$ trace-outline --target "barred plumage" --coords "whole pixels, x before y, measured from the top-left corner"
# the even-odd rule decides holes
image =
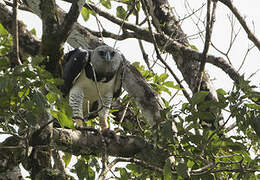
[[[72,111],[74,119],[84,119],[88,114],[88,110],[93,111],[99,109],[101,110],[98,113],[100,119],[101,129],[107,129],[106,121],[112,101],[112,97],[118,97],[120,93],[122,84],[121,80],[122,72],[122,65],[124,60],[124,56],[120,52],[113,48],[108,46],[99,46],[94,51],[88,50],[83,50],[77,49],[73,51],[69,52],[67,57],[65,60],[63,80],[64,78],[64,85],[62,89],[65,94],[69,94],[69,103],[72,108]]]

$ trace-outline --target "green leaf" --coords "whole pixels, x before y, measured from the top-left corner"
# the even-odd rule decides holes
[[[33,101],[39,110],[41,111],[45,109],[47,104],[45,97],[41,92],[37,90],[37,91],[34,92],[33,97]]]
[[[162,84],[168,87],[173,88],[178,90],[182,90],[182,87],[181,89],[179,85],[174,85],[174,82],[172,81],[166,81]]]
[[[201,180],[214,180],[215,179],[213,175],[211,174],[205,174],[207,175],[202,175],[201,178]]]
[[[128,173],[125,168],[115,168],[115,171],[119,171],[120,173],[120,177],[121,175],[120,180],[129,180],[130,178],[129,174]]]
[[[126,167],[127,169],[132,171],[137,172],[138,170],[138,168],[136,164],[127,164]]]
[[[31,33],[36,36],[36,29],[34,28],[30,30]]]
[[[185,178],[188,178],[189,176],[188,171],[188,167],[186,163],[181,162],[177,165],[176,170],[178,174],[179,175]]]
[[[50,110],[50,114],[59,121],[60,125],[62,126],[60,127],[64,127],[73,128],[74,127],[72,119],[68,117],[64,111],[60,111]]]
[[[62,158],[65,164],[65,167],[67,167],[71,160],[72,154],[70,153],[64,152],[64,156]]]
[[[47,99],[49,103],[54,103],[56,100],[57,99],[57,95],[54,93],[50,93],[50,92],[46,95],[46,99]]]
[[[95,173],[93,169],[85,163],[85,161],[81,159],[79,159],[77,163],[75,165],[75,170],[79,179],[79,180],[83,180],[85,179],[90,180],[94,180],[95,178]]]
[[[138,12],[140,11],[141,5],[140,1],[139,0],[136,4],[136,8]]]
[[[169,76],[168,74],[164,73],[162,73],[158,78],[158,83],[161,83],[165,81]]]
[[[111,4],[110,0],[100,0],[101,4],[108,9],[111,9]]]
[[[187,164],[188,168],[192,169],[193,165],[196,163],[192,162],[194,161],[188,160]]]
[[[86,177],[86,179],[91,180],[95,180],[95,172],[89,165],[87,170],[88,174],[84,177]]]
[[[223,95],[223,96],[227,94],[223,89],[218,89],[215,91],[219,94]]]
[[[171,96],[171,91],[167,88],[165,86],[159,85],[161,86],[157,86],[161,92],[162,91],[163,91],[167,93]]]
[[[197,93],[192,97],[192,104],[195,105],[200,103],[204,101],[206,97],[209,93],[208,91],[201,91]]]
[[[194,45],[190,45],[190,46],[192,49],[197,51],[199,49]]]
[[[126,10],[121,6],[118,6],[116,9],[116,16],[122,19],[126,19],[125,18],[127,14]]]
[[[234,151],[241,151],[246,150],[246,146],[242,143],[238,142],[234,142],[230,139],[226,139],[226,140],[222,142],[223,146],[223,148],[232,149]]]
[[[172,138],[173,134],[172,126],[172,122],[170,121],[166,121],[166,122],[162,124],[162,129],[161,130],[163,137],[168,138]]]
[[[252,109],[259,110],[260,110],[260,105],[254,104],[246,104],[244,105]]]
[[[8,31],[4,28],[2,24],[0,22],[0,33],[1,35],[5,35],[8,34]]]
[[[172,178],[171,167],[171,163],[169,159],[167,159],[164,166],[163,171],[164,180],[171,180]]]
[[[81,15],[82,15],[84,21],[87,21],[89,19],[91,10],[87,9],[88,8],[83,7],[81,11]]]
[[[25,88],[27,89],[23,89],[23,91],[18,92],[18,95],[21,99],[23,96],[28,96],[29,92],[29,88]]]
[[[254,117],[250,119],[250,124],[251,126],[254,130],[258,137],[259,136],[260,138],[260,115],[255,117]]]

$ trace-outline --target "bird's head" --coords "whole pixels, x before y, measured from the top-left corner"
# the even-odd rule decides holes
[[[101,72],[115,72],[120,66],[123,60],[122,54],[117,50],[109,46],[103,45],[105,46],[100,46],[96,48],[93,52],[91,56],[91,62],[93,65],[96,71]]]

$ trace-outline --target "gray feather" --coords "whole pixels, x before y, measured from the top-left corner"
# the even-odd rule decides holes
[[[69,93],[69,103],[72,108],[73,116],[83,118],[87,115],[88,109],[92,109],[92,105],[98,102],[98,108],[102,108],[98,115],[106,119],[112,102],[112,98],[120,95],[122,84],[122,65],[124,61],[123,55],[117,50],[111,47],[107,46],[99,46],[93,51],[89,52],[89,59],[87,59],[87,63],[80,69],[80,73],[74,81]],[[74,74],[67,67],[66,73]],[[89,103],[90,107],[87,107]],[[65,75],[68,76],[68,74]]]

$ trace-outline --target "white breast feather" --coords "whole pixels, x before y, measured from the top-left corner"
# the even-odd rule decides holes
[[[86,116],[87,110],[87,103],[89,100],[89,105],[92,105],[95,101],[99,101],[100,98],[99,97],[97,88],[95,82],[92,80],[87,78],[85,72],[84,68],[78,77],[75,81],[75,83],[72,88],[70,92],[71,95],[73,93],[79,90],[76,89],[82,89],[84,93],[83,109],[83,113],[85,117]],[[109,98],[112,100],[115,83],[116,76],[114,76],[110,81],[105,83],[101,82],[97,82],[97,84],[100,94],[101,98],[103,99],[104,97]]]

